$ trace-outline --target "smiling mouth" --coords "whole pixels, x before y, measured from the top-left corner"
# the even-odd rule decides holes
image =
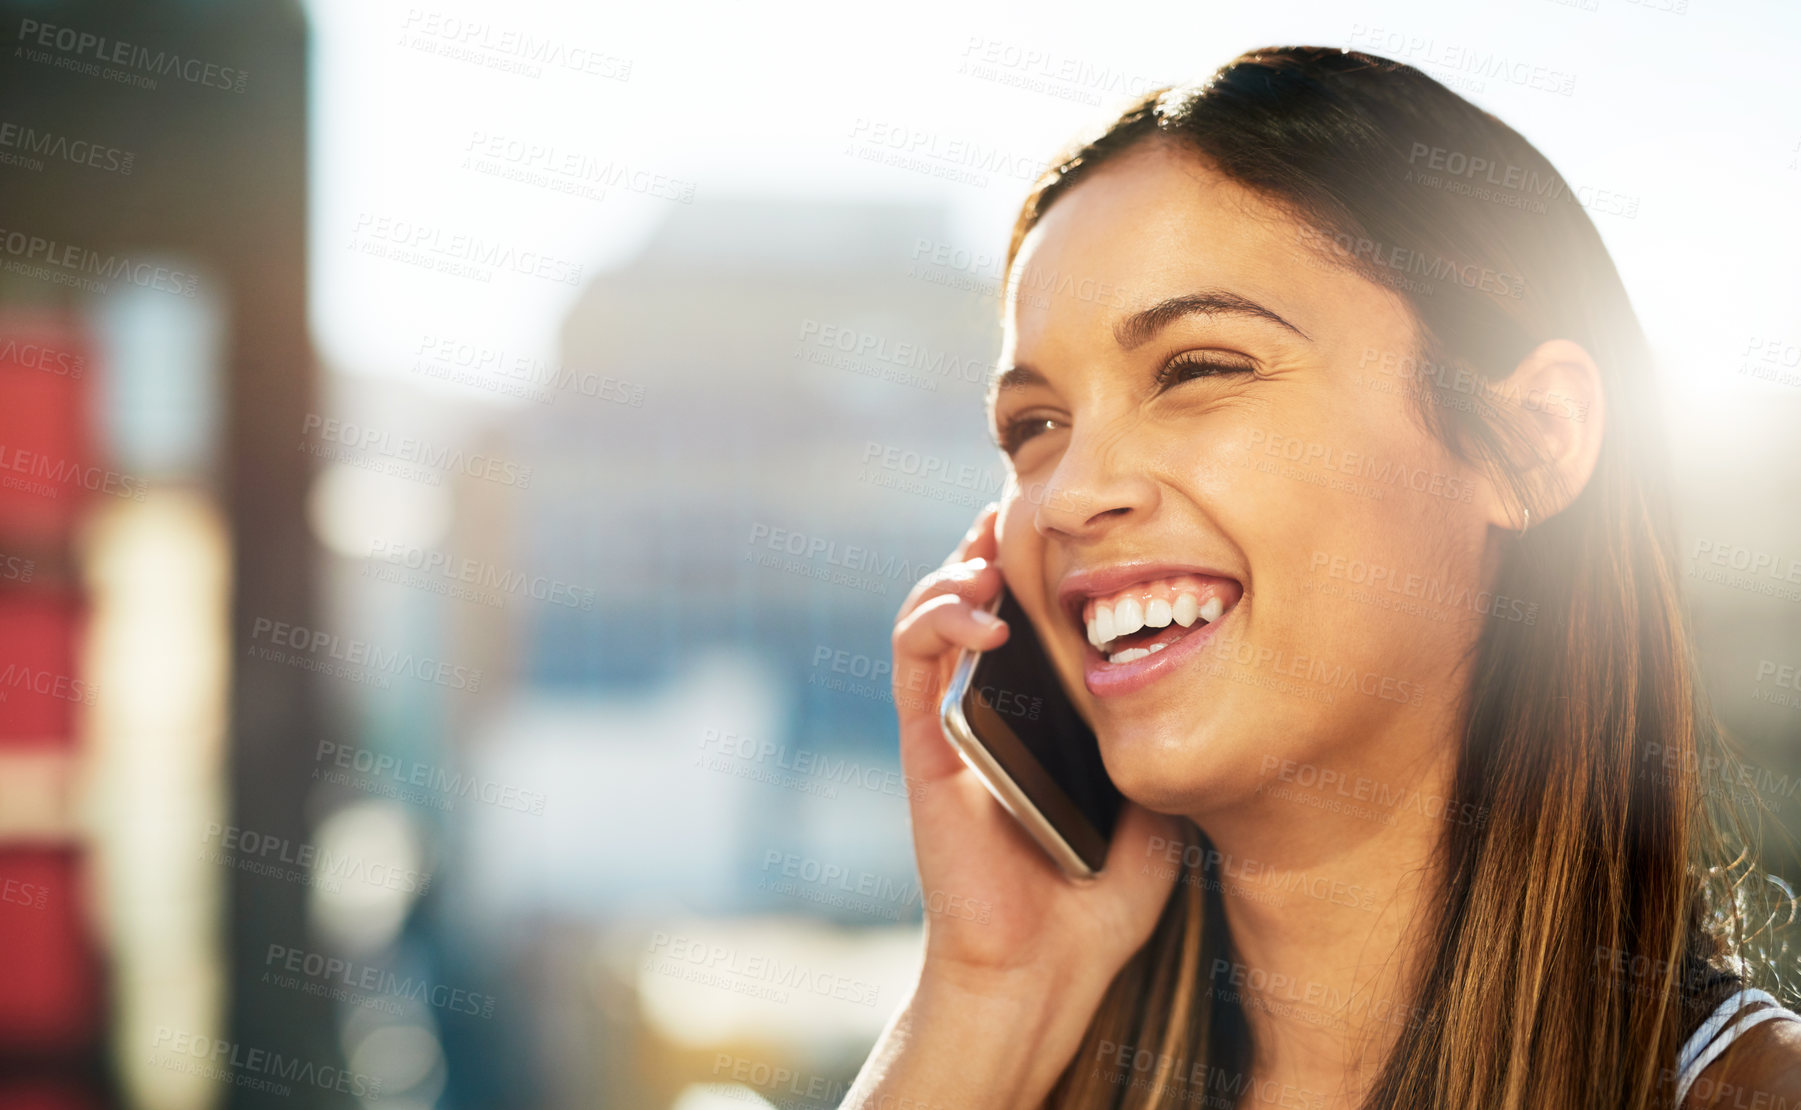
[[[1221,619],[1238,602],[1243,592],[1240,584],[1230,579],[1192,574],[1180,574],[1137,583],[1103,596],[1091,597],[1083,604],[1079,616],[1087,639],[1107,665],[1122,665],[1146,658]]]

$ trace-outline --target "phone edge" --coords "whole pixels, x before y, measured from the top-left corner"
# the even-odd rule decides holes
[[[970,729],[961,705],[981,653],[964,648],[961,652],[950,682],[940,704],[939,715],[942,732],[988,789],[989,793],[1008,811],[1072,881],[1091,882],[1099,877],[1100,872],[1091,868],[1023,791]],[[992,605],[998,608],[998,595]]]

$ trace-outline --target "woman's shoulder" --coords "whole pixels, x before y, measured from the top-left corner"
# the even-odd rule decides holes
[[[1701,1073],[1689,1089],[1681,1110],[1801,1110],[1801,1016],[1788,1011],[1785,1017],[1764,1017],[1735,1037]],[[1744,1008],[1745,1017],[1781,1008],[1767,1003]]]

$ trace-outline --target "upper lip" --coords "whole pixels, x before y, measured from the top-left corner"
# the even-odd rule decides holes
[[[1087,599],[1114,593],[1131,585],[1184,574],[1190,574],[1220,578],[1242,583],[1238,577],[1216,569],[1191,564],[1135,562],[1072,571],[1064,576],[1056,589],[1060,607],[1075,620],[1078,626],[1082,625],[1082,609]]]

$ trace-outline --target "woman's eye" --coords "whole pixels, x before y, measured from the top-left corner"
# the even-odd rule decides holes
[[[1255,374],[1255,365],[1248,360],[1211,353],[1191,353],[1176,356],[1157,373],[1155,383],[1160,390],[1196,378],[1228,374],[1246,373]]]
[[[1062,422],[1052,417],[1044,416],[1028,416],[1008,422],[1000,431],[996,445],[1007,455],[1012,456],[1029,440],[1041,434],[1063,426]]]

